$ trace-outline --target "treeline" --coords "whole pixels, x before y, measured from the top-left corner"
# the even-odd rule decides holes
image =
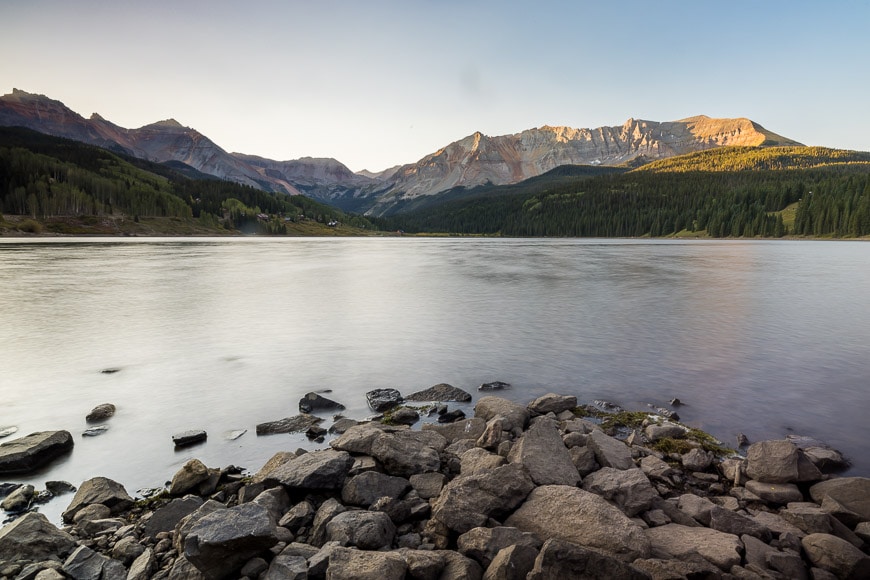
[[[786,235],[841,236],[870,236],[870,154],[825,150],[818,148],[788,148],[770,149],[736,148],[710,151],[686,156],[688,171],[678,170],[681,158],[668,160],[664,171],[654,171],[647,167],[622,174],[599,176],[556,185],[551,184],[520,193],[452,201],[426,210],[401,214],[386,221],[383,226],[412,232],[444,232],[522,236],[658,237],[695,232],[713,237],[780,237]],[[796,215],[786,219],[783,210],[797,203]],[[712,167],[742,167],[738,170],[708,169]],[[760,165],[779,169],[745,169]]]
[[[191,179],[176,168],[129,157],[100,148],[19,128],[0,128],[0,213],[24,215],[39,219],[67,216],[84,216],[127,215],[131,217],[169,217],[198,220],[208,227],[222,227],[254,233],[279,234],[287,232],[286,223],[308,220],[324,223],[335,222],[374,230],[374,225],[364,217],[350,215],[305,197],[266,192],[255,188],[215,179]],[[198,174],[191,167],[187,174]]]

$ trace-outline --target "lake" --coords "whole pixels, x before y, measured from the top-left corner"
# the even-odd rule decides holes
[[[870,246],[865,242],[360,238],[102,239],[0,239],[0,427],[18,426],[15,437],[41,430],[69,429],[77,441],[71,454],[30,477],[1,479],[32,482],[41,490],[49,478],[80,482],[98,474],[121,481],[129,491],[163,485],[188,458],[197,457],[213,468],[232,464],[256,470],[277,450],[311,447],[302,435],[255,436],[255,424],[298,414],[298,401],[306,392],[327,389],[354,419],[369,415],[364,392],[390,386],[408,394],[444,381],[478,395],[477,385],[498,379],[513,384],[503,395],[524,403],[550,391],[575,395],[584,403],[601,398],[638,410],[679,397],[682,421],[711,432],[733,447],[737,431],[754,441],[794,434],[814,436],[845,452],[855,464],[849,474],[870,476]],[[81,437],[87,412],[106,401],[119,408],[103,436]],[[193,427],[208,430],[208,442],[176,452],[170,435]],[[63,498],[41,510],[56,515],[70,500]],[[248,433],[233,441],[225,435],[241,428]]]

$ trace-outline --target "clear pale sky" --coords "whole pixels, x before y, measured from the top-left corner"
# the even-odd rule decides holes
[[[477,130],[489,135],[509,134],[544,125],[591,127],[622,124],[628,117],[663,121],[703,114],[715,117],[748,117],[772,131],[808,144],[870,151],[870,1],[817,2],[774,0],[601,1],[421,0],[202,1],[0,0],[0,93],[10,93],[13,87],[55,98],[86,117],[95,112],[124,127],[137,127],[170,117],[207,135],[224,149],[284,160],[305,156],[334,157],[355,170],[376,170],[414,161]]]

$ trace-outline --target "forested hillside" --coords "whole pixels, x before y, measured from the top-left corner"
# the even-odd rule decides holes
[[[584,236],[621,237],[687,235],[704,235],[714,237],[780,237],[785,235],[850,237],[870,235],[870,153],[802,147],[764,148],[741,147],[716,149],[655,162],[625,173],[571,178],[558,183],[518,183],[502,195],[491,188],[485,196],[447,202],[436,207],[400,215],[383,224],[410,232],[443,232],[521,236]]]
[[[0,215],[29,216],[28,231],[41,230],[41,224],[49,225],[48,230],[63,233],[87,233],[89,222],[79,220],[72,226],[60,218],[105,217],[127,217],[137,223],[143,218],[166,218],[204,230],[240,230],[247,233],[286,234],[289,226],[303,220],[320,224],[337,223],[373,230],[373,225],[365,218],[347,215],[336,209],[304,197],[265,192],[255,188],[209,178],[188,167],[160,165],[114,153],[107,150],[18,128],[0,128]],[[173,233],[184,233],[184,227],[179,227]]]

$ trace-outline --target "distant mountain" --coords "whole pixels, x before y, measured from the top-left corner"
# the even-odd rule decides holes
[[[307,195],[345,210],[382,216],[420,206],[413,199],[449,192],[451,200],[462,196],[465,190],[484,185],[515,184],[565,165],[638,166],[650,161],[726,146],[795,146],[801,144],[771,132],[749,119],[716,119],[698,116],[667,123],[632,119],[619,126],[584,129],[545,126],[510,135],[491,137],[477,132],[413,163],[376,172],[353,173],[336,159],[308,157],[284,162],[238,153],[228,153],[199,132],[170,119],[135,129],[124,129],[95,114],[87,120],[56,100],[14,89],[11,94],[0,97],[0,125],[25,127],[51,135],[65,137],[157,162],[183,163],[199,172],[268,191]]]

